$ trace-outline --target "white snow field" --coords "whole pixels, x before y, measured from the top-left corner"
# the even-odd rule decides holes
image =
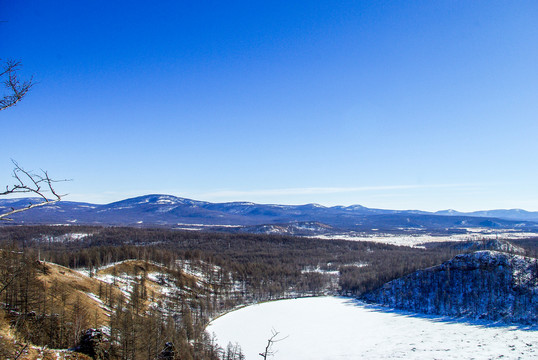
[[[487,322],[421,315],[365,304],[349,298],[327,296],[275,301],[245,307],[217,318],[206,329],[215,334],[217,343],[225,349],[228,343],[239,343],[247,360],[261,359],[260,352],[264,351],[273,329],[279,333],[277,339],[284,339],[274,344],[274,356],[268,358],[281,360],[354,359],[514,359],[538,359],[538,327],[510,326]]]

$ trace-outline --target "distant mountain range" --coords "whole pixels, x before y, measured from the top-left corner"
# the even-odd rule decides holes
[[[212,203],[165,195],[146,195],[103,205],[77,202],[63,201],[45,207],[37,208],[14,215],[12,224],[69,224],[135,226],[160,226],[176,228],[211,228],[230,231],[261,233],[285,233],[301,235],[312,235],[338,231],[369,231],[373,229],[392,231],[397,230],[445,230],[467,228],[484,228],[534,230],[538,229],[538,212],[530,212],[518,209],[510,210],[494,210],[465,213],[449,210],[434,212],[411,210],[389,210],[368,208],[359,205],[326,207],[319,204],[287,205],[258,204],[246,202]],[[26,206],[36,198],[0,199],[0,211]]]

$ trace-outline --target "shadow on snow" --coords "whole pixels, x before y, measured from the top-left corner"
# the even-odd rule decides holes
[[[376,312],[395,314],[402,317],[423,319],[432,322],[440,322],[450,324],[461,324],[478,327],[487,328],[511,328],[511,330],[538,331],[538,325],[526,325],[515,323],[509,323],[501,321],[497,321],[459,317],[453,317],[440,315],[417,313],[406,310],[397,309],[375,304],[371,304],[357,299],[343,296],[339,296],[338,298],[347,300],[343,305],[350,306],[356,306]]]

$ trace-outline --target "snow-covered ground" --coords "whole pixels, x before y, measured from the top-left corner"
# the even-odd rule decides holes
[[[411,235],[405,235],[382,233],[367,233],[320,235],[308,237],[330,240],[338,239],[352,241],[367,241],[383,243],[395,245],[415,247],[424,247],[424,243],[455,241],[470,241],[496,239],[505,240],[510,240],[534,237],[538,236],[538,233],[532,232],[521,232],[514,230],[503,230],[497,231],[489,229],[475,228],[468,228],[466,234],[457,234],[446,236],[424,235],[425,234]]]
[[[93,234],[89,233],[67,233],[67,234],[56,236],[51,235],[47,235],[41,236],[42,237],[37,240],[44,242],[68,242],[77,241],[85,238]]]
[[[365,304],[352,299],[339,297],[318,297],[276,301],[249,306],[229,313],[215,320],[206,329],[216,335],[218,344],[226,349],[228,342],[240,344],[247,360],[261,359],[259,353],[264,350],[272,330],[279,332],[277,339],[283,339],[274,344],[275,360],[306,360],[337,359],[341,360],[402,358],[411,359],[538,359],[538,327],[529,328],[443,317],[423,316]]]

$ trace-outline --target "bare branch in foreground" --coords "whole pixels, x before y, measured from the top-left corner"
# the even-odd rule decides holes
[[[48,172],[43,170],[39,173],[28,171],[19,166],[19,165],[16,161],[12,160],[14,167],[12,176],[16,180],[14,185],[10,186],[6,186],[6,190],[0,193],[0,196],[14,194],[27,193],[36,195],[40,198],[40,202],[30,203],[24,207],[16,209],[14,208],[4,213],[0,213],[0,220],[13,221],[9,216],[34,208],[52,204],[61,200],[64,195],[61,195],[56,192],[53,186],[54,183],[68,180],[54,180],[49,177]]]
[[[0,78],[6,80],[3,80],[4,87],[7,89],[7,93],[0,100],[0,111],[15,105],[25,96],[34,84],[32,78],[27,81],[22,81],[19,79],[18,72],[21,67],[21,61],[7,60],[0,71]]]

